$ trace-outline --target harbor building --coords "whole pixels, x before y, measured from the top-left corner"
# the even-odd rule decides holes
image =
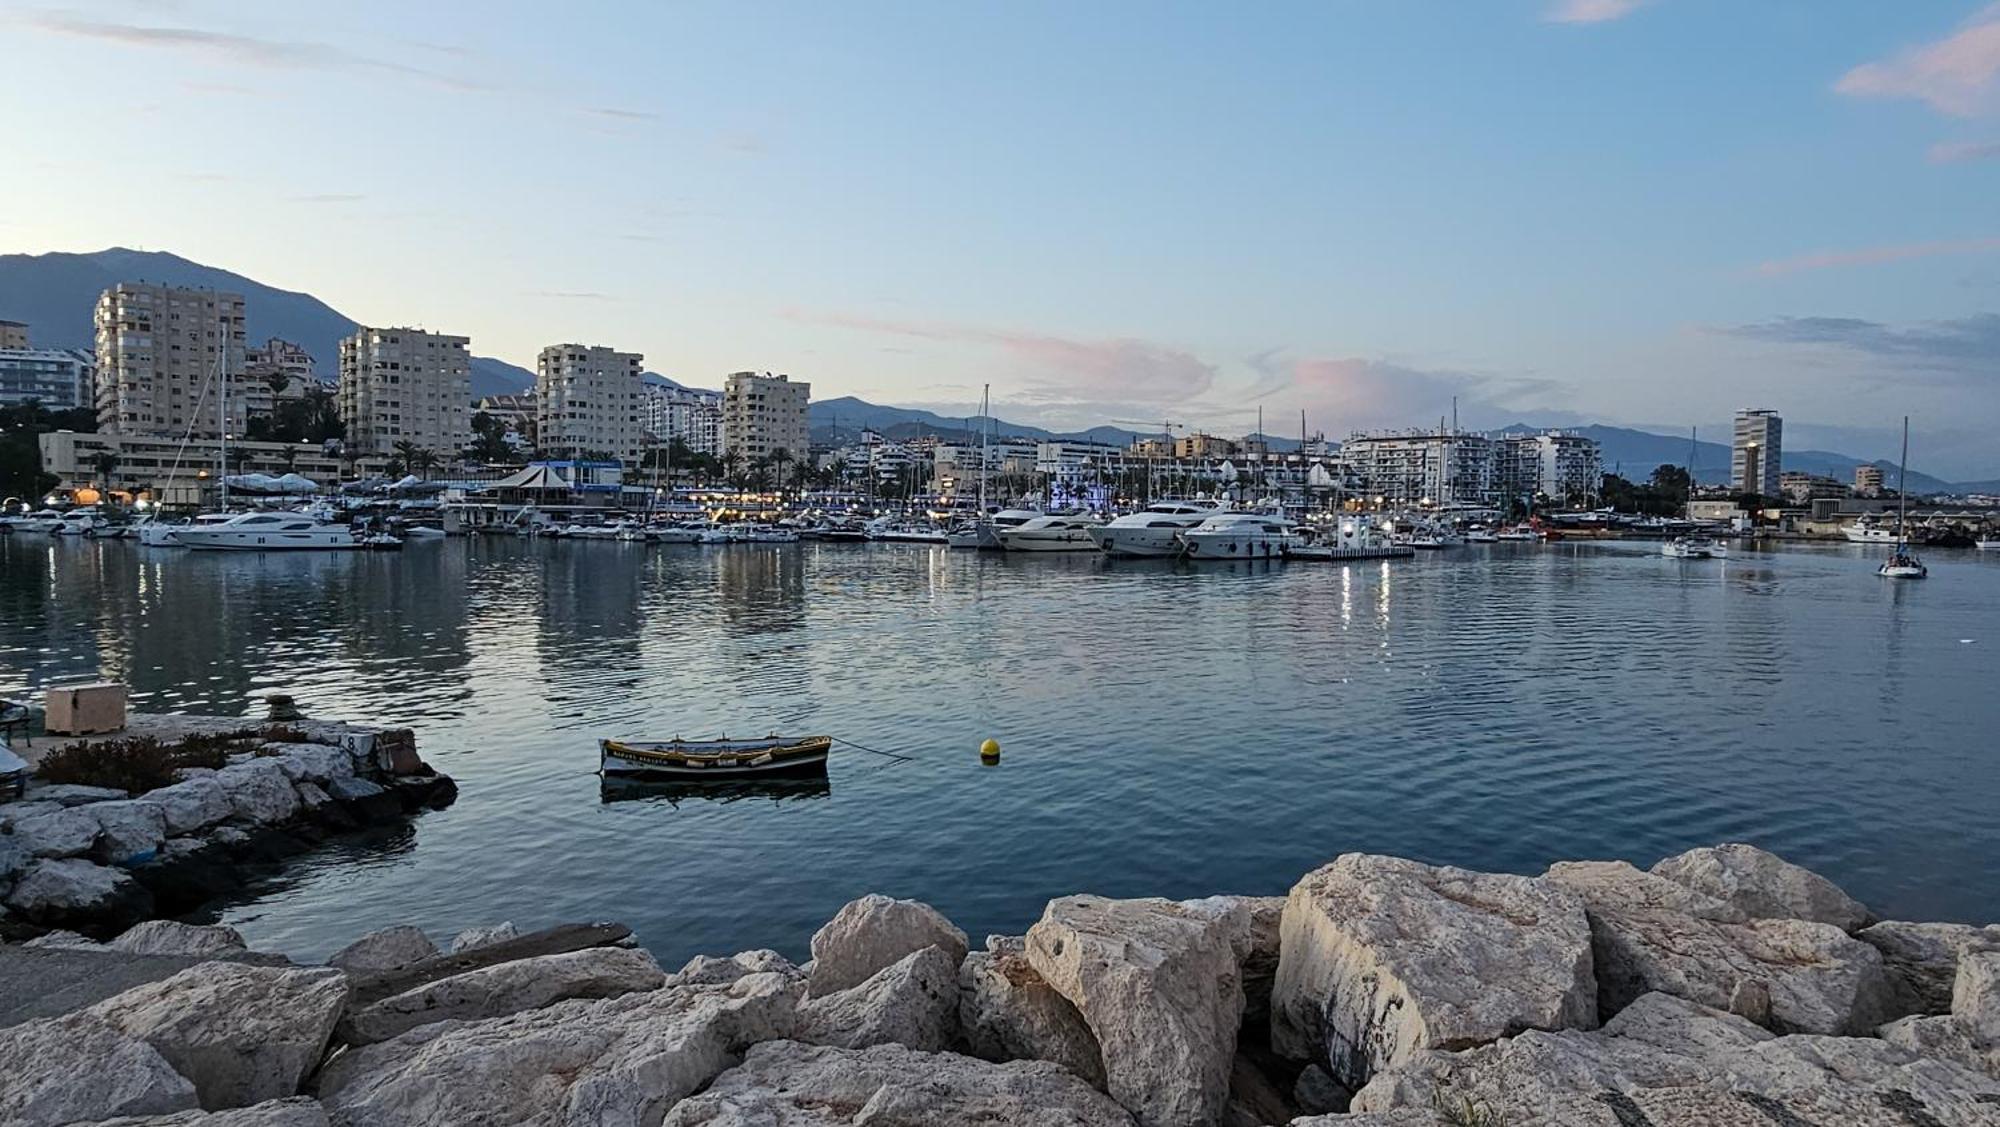
[[[457,461],[471,438],[469,337],[434,333],[414,328],[362,328],[339,343],[338,410],[347,427],[348,447],[362,454],[390,455],[405,441],[448,462]]]
[[[221,431],[218,373],[235,392],[244,364],[244,298],[238,293],[127,281],[103,290],[94,311],[97,368],[95,398],[100,433],[216,437]],[[227,410],[229,431],[241,434],[246,416],[241,396],[231,395]]]
[[[1412,430],[1353,434],[1342,447],[1342,457],[1352,465],[1368,491],[1390,504],[1492,504],[1500,498],[1495,486],[1494,441],[1484,436],[1453,431]]]
[[[26,323],[8,320],[0,320],[0,350],[25,350],[30,347],[28,331],[29,327]]]
[[[58,489],[90,486],[136,493],[145,492],[166,503],[181,505],[205,504],[202,492],[215,490],[221,443],[213,437],[183,441],[177,436],[129,435],[56,431],[37,436],[43,468],[58,479]],[[380,475],[387,471],[387,457],[350,458],[318,442],[302,444],[231,439],[227,445],[232,473],[277,476],[295,472],[329,488],[354,475]]]
[[[1856,495],[1862,497],[1877,497],[1882,491],[1884,478],[1882,469],[1878,466],[1867,464],[1855,466],[1853,476],[1853,490]]]
[[[793,381],[783,374],[740,372],[727,376],[723,396],[722,438],[725,452],[736,451],[747,460],[765,458],[781,448],[796,457],[805,457],[810,447],[808,416],[810,383]]]
[[[1494,478],[1496,487],[1505,498],[1542,497],[1565,503],[1598,497],[1602,486],[1602,462],[1599,444],[1592,439],[1555,430],[1534,434],[1507,434],[1500,436],[1494,450]]]
[[[1195,433],[1173,439],[1171,456],[1182,461],[1196,461],[1208,459],[1226,459],[1238,456],[1241,452],[1236,442],[1204,433]]]
[[[1775,498],[1781,494],[1782,442],[1782,421],[1777,412],[1767,409],[1745,409],[1737,413],[1734,420],[1731,481],[1736,490]]]
[[[606,347],[569,343],[546,346],[538,356],[536,393],[537,447],[545,455],[615,459],[634,466],[642,456],[646,436],[641,417],[643,356]]]
[[[1797,471],[1788,471],[1780,475],[1781,496],[1795,505],[1806,506],[1819,499],[1841,499],[1849,496],[1849,488],[1836,479]]]
[[[274,337],[267,340],[263,345],[246,347],[240,388],[247,416],[270,415],[279,403],[302,398],[320,386],[314,371],[314,358],[300,345]]]
[[[94,359],[89,352],[81,350],[32,349],[23,347],[0,347],[0,405],[12,406],[34,401],[51,411],[94,406]]]
[[[647,383],[642,402],[642,425],[650,440],[664,444],[677,439],[693,453],[719,455],[723,448],[722,430],[723,394],[714,391]]]

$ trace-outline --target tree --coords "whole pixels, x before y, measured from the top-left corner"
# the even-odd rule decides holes
[[[405,473],[416,473],[419,465],[419,457],[425,451],[412,440],[403,439],[395,442],[392,447],[396,462],[400,464]]]
[[[1685,467],[1663,464],[1654,469],[1650,478],[1650,484],[1656,490],[1669,494],[1677,494],[1684,497],[1688,495],[1691,482],[1690,473]]]
[[[97,478],[107,490],[113,485],[113,477],[120,463],[120,456],[114,451],[106,450],[93,457],[93,467]]]
[[[476,412],[472,417],[471,426],[474,436],[472,443],[466,449],[467,456],[473,460],[484,463],[505,462],[513,457],[512,447],[506,440],[508,428],[504,420],[483,412]]]
[[[787,448],[780,447],[772,451],[768,459],[772,474],[778,488],[782,489],[787,481],[789,467],[794,458]]]

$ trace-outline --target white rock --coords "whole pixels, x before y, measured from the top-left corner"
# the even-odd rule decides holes
[[[1108,1092],[1144,1127],[1202,1127],[1217,1122],[1227,1097],[1243,1002],[1238,951],[1249,922],[1241,910],[1216,914],[1160,899],[1114,900],[1091,896],[1070,896],[1051,901],[1025,938],[1026,957],[1043,980],[1078,1009],[1100,1047]]]
[[[302,809],[308,814],[315,814],[324,808],[334,804],[334,800],[317,784],[302,781],[294,784],[299,796]]]
[[[96,802],[82,809],[96,819],[101,831],[94,848],[94,857],[109,864],[132,865],[152,859],[168,835],[163,808],[148,799]]]
[[[1959,964],[1952,1000],[1952,1014],[1969,1022],[1975,1037],[1987,1042],[2000,1044],[2000,952],[1978,952],[1966,956]]]
[[[320,1059],[348,997],[346,976],[324,969],[285,969],[228,962],[205,962],[162,980],[135,987],[94,1005],[86,1011],[127,1035],[145,1041],[195,1085],[202,1106],[210,1110],[244,1106],[294,1095]]]
[[[1866,924],[1869,916],[1867,909],[1826,878],[1749,844],[1733,843],[1696,849],[1656,862],[1650,872],[1734,905],[1752,918],[1797,919],[1829,924],[1851,932]]]
[[[82,1011],[55,1018],[29,1021],[0,1031],[0,1122],[12,1127],[49,1127],[97,1121],[119,1116],[170,1113],[197,1107],[195,1087],[150,1045],[124,1034],[97,1017]]]
[[[94,803],[129,798],[127,792],[119,789],[89,786],[78,784],[53,784],[35,787],[28,796],[30,800],[38,802],[52,802],[65,807],[73,807]]]
[[[62,810],[62,806],[57,803],[31,800],[6,803],[0,803],[0,832],[11,833],[21,821]]]
[[[956,965],[969,948],[965,934],[931,906],[914,900],[898,900],[872,893],[846,905],[812,937],[809,991],[815,995],[830,993],[855,986],[908,955],[933,945],[942,948]]]
[[[369,933],[338,951],[327,960],[329,965],[352,971],[376,971],[397,969],[437,957],[440,953],[428,937],[418,928],[408,925],[397,925]]]
[[[913,953],[856,986],[828,994],[812,996],[800,1010],[799,1040],[850,1049],[895,1042],[922,1051],[943,1051],[958,1039],[957,962],[935,945]]]
[[[143,799],[160,808],[169,835],[190,834],[222,822],[233,815],[234,809],[228,793],[210,771],[206,776],[192,778],[148,792]]]
[[[92,1127],[329,1127],[329,1120],[323,1105],[308,1096],[267,1102],[245,1108],[214,1112],[193,1111],[163,1116],[123,1117],[97,1124]]]
[[[293,783],[305,782],[323,786],[336,778],[354,777],[354,758],[345,749],[319,744],[271,743],[264,746],[269,754],[265,757],[276,763]]]
[[[589,1124],[595,1127],[636,1127],[658,1123],[667,1109],[732,1065],[749,1045],[790,1035],[802,984],[786,976],[758,973],[727,986],[673,987],[601,1001],[570,1001],[500,1019],[472,1022],[448,1021],[420,1027],[389,1041],[344,1052],[329,1062],[318,1080],[319,1095],[340,1127],[428,1127],[445,1124]]]
[[[777,952],[767,949],[755,949],[727,957],[697,956],[684,965],[671,979],[671,985],[726,985],[750,974],[773,973],[803,979],[806,973]]]
[[[1281,960],[1272,1000],[1272,1046],[1282,1055],[1319,1064],[1348,1088],[1426,1048],[1465,1048],[1529,1029],[1591,1028],[1598,1022],[1590,927],[1576,894],[1539,879],[1430,866],[1395,858],[1350,853],[1302,879],[1292,890],[1283,915]]]
[[[741,1065],[722,1074],[705,1092],[679,1102],[666,1116],[663,1127],[994,1127],[1130,1127],[1134,1120],[1114,1102],[1057,1066],[1041,1062],[990,1063],[948,1053],[925,1053],[893,1044],[855,1050],[780,1041],[752,1047]]]
[[[1105,1083],[1102,1056],[1093,1033],[1073,1004],[1047,984],[1026,957],[1024,939],[990,935],[986,951],[969,954],[959,970],[959,1009],[962,1034],[972,1055],[995,1062],[1018,1060],[1044,1060],[1059,1064],[1101,1089]]]
[[[1245,992],[1245,1023],[1262,1022],[1267,1018],[1271,992],[1279,963],[1282,919],[1287,897],[1218,896],[1182,902],[1189,908],[1214,914],[1240,912],[1248,926],[1240,932],[1237,948]]]
[[[18,875],[32,865],[35,859],[33,852],[14,838],[12,834],[0,835],[0,895],[4,893]]]
[[[508,921],[491,926],[469,928],[457,934],[449,945],[449,953],[457,954],[518,937],[520,933],[514,922]]]
[[[649,954],[635,949],[607,947],[521,959],[442,978],[384,999],[348,1015],[340,1027],[343,1039],[352,1044],[366,1044],[386,1040],[422,1025],[451,1019],[472,1020],[495,1018],[539,1008],[567,999],[607,998],[660,988],[667,978]]]
[[[22,943],[24,948],[39,949],[61,949],[102,950],[107,949],[106,945],[93,940],[77,932],[65,930],[54,930]]]
[[[1883,1026],[1877,1033],[1883,1041],[1916,1054],[1950,1062],[2000,1079],[2000,1044],[1978,1035],[1971,1021],[1963,1017],[1947,1016],[1912,1016]]]
[[[300,806],[298,795],[291,781],[281,766],[272,758],[255,758],[220,769],[213,780],[222,786],[229,799],[235,815],[261,825],[271,825],[289,820],[298,813]]]
[[[122,909],[130,916],[144,914],[152,899],[127,873],[78,858],[52,859],[39,860],[18,878],[6,902],[8,906],[36,921],[59,922],[87,916],[113,915]]]
[[[1658,990],[1709,1007],[1735,1013],[1777,1031],[1833,1034],[1864,1033],[1893,1015],[1891,991],[1878,951],[1828,924],[1785,918],[1745,919],[1742,909],[1705,893],[1618,862],[1578,862],[1553,865],[1543,879],[1574,891],[1585,903],[1591,925],[1600,1017],[1608,1019],[1640,996]]]
[[[1875,947],[1882,953],[1885,970],[1895,988],[1897,1013],[1941,1015],[1949,1011],[1960,959],[1966,952],[2000,950],[2000,924],[1980,928],[1962,924],[1885,921],[1855,932],[1855,937]]]
[[[58,808],[21,818],[13,823],[12,834],[16,843],[39,857],[61,858],[82,856],[90,851],[100,832],[100,825],[86,808]]]
[[[241,934],[231,927],[217,925],[209,926],[191,925],[169,920],[149,920],[136,925],[109,943],[111,949],[134,954],[158,955],[203,956],[244,951],[248,948]]]

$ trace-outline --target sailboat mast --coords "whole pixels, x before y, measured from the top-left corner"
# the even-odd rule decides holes
[[[1902,450],[1899,465],[1899,492],[1898,551],[1902,551],[1907,542],[1907,463],[1909,422],[1907,414],[1903,420]]]
[[[987,477],[988,469],[988,436],[990,432],[990,384],[983,385],[982,398],[981,462],[979,484],[979,519],[983,520],[986,516]]]
[[[218,402],[218,448],[220,499],[219,509],[225,513],[228,508],[228,390],[227,354],[228,328],[226,319],[221,316],[218,303],[218,339],[217,370],[219,391]]]
[[[1683,514],[1684,519],[1692,520],[1692,502],[1694,490],[1694,470],[1698,428],[1691,426],[1690,437],[1690,452],[1687,469],[1688,482]]]

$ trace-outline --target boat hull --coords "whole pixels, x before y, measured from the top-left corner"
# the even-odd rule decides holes
[[[1009,552],[1093,552],[1099,550],[1085,529],[1065,529],[1061,530],[1004,531],[999,536],[1002,547]]]
[[[830,736],[756,741],[675,741],[660,742],[600,741],[601,771],[607,776],[673,779],[720,779],[823,773],[831,747]]]
[[[1179,554],[1181,547],[1179,534],[1187,528],[1153,528],[1105,526],[1088,530],[1091,539],[1100,550],[1111,556],[1124,557],[1169,557]]]
[[[174,533],[175,542],[192,550],[263,551],[339,550],[361,547],[350,531],[322,531],[295,533],[251,533],[193,528],[183,528]]]

